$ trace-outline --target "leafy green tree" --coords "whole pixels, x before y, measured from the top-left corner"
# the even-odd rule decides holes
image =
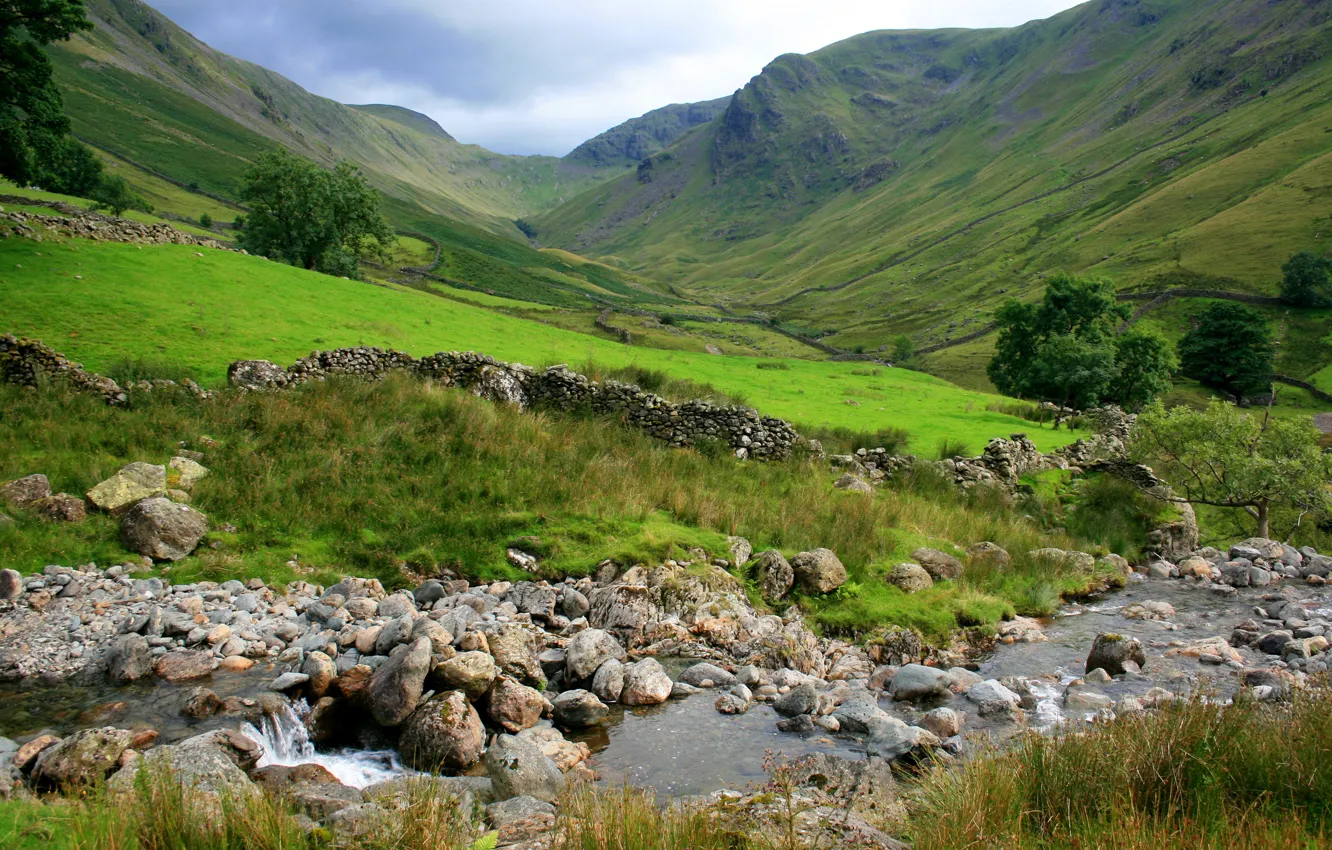
[[[1059,334],[1048,339],[1040,345],[1026,374],[1026,385],[1029,393],[1064,406],[1079,408],[1094,407],[1106,398],[1111,386],[1119,378],[1119,370],[1115,363],[1115,349],[1109,341],[1098,337],[1090,339],[1080,338],[1072,334]]]
[[[1011,299],[994,314],[999,331],[996,353],[986,369],[991,381],[1005,394],[1089,407],[1104,401],[1130,402],[1115,396],[1123,369],[1116,362],[1118,347],[1112,341],[1118,325],[1128,318],[1130,308],[1117,302],[1113,284],[1106,280],[1061,274],[1051,277],[1041,302],[1029,305]],[[1159,375],[1147,382],[1148,386],[1159,386]]]
[[[199,218],[199,223],[202,228],[207,229],[211,229],[214,223],[211,215],[204,211]]]
[[[343,162],[330,172],[308,160],[280,151],[262,156],[248,174],[242,197],[252,207],[241,234],[241,245],[250,252],[301,267],[339,276],[355,277],[359,256],[371,250],[383,254],[394,241],[392,229],[380,211],[380,198],[354,166]]]
[[[1109,389],[1108,395],[1125,408],[1137,410],[1171,389],[1171,376],[1178,367],[1178,361],[1170,342],[1157,331],[1141,328],[1134,328],[1115,339],[1115,358],[1118,374]]]
[[[1232,302],[1216,302],[1199,316],[1197,326],[1182,339],[1178,346],[1180,365],[1183,373],[1207,385],[1223,391],[1237,399],[1268,386],[1274,370],[1274,349],[1269,326],[1261,314],[1241,304]]]
[[[1309,251],[1294,254],[1283,266],[1283,281],[1281,291],[1281,300],[1291,305],[1305,307],[1320,307],[1332,304],[1332,260]]]
[[[1318,448],[1319,433],[1309,419],[1276,419],[1267,414],[1246,414],[1228,402],[1213,400],[1203,412],[1180,406],[1167,411],[1158,401],[1137,418],[1129,448],[1135,458],[1149,463],[1170,482],[1175,494],[1172,500],[1244,511],[1257,522],[1257,536],[1271,538],[1271,518],[1274,507],[1293,508],[1297,522],[1308,512],[1326,513],[1332,505],[1327,485],[1332,476],[1332,456]]]
[[[105,174],[102,162],[87,145],[70,136],[66,136],[58,141],[51,150],[51,155],[43,162],[34,180],[37,184],[52,192],[81,197],[90,198],[102,183]]]
[[[153,208],[143,197],[134,192],[126,181],[121,176],[110,176],[104,178],[99,186],[89,195],[96,203],[94,208],[108,210],[113,216],[120,217],[128,210],[132,209],[144,212],[152,212]]]
[[[82,0],[0,0],[0,175],[22,184],[36,183],[57,170],[63,159],[71,153],[66,141],[70,123],[64,113],[61,95],[52,80],[52,68],[42,46],[68,38],[76,32],[93,28],[86,16]]]
[[[904,334],[896,337],[892,340],[891,356],[893,364],[901,364],[906,363],[911,360],[915,353],[914,344],[910,337]]]
[[[244,215],[237,215],[233,222],[233,229],[237,231],[245,230],[246,220]]]

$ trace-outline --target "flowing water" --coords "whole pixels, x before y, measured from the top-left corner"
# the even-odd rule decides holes
[[[1098,632],[1115,632],[1139,638],[1150,659],[1144,676],[1118,679],[1097,688],[1114,699],[1143,693],[1158,684],[1176,693],[1204,693],[1225,699],[1236,686],[1232,669],[1206,666],[1192,658],[1164,656],[1172,644],[1219,636],[1228,637],[1233,626],[1251,613],[1255,591],[1241,591],[1239,598],[1225,598],[1202,587],[1181,582],[1138,582],[1092,603],[1069,605],[1047,624],[1048,641],[999,647],[976,671],[983,677],[1028,676],[1039,702],[1026,724],[994,724],[969,712],[968,731],[988,731],[1002,738],[1025,728],[1052,729],[1069,720],[1062,709],[1064,686],[1082,674],[1087,651]],[[790,757],[819,752],[864,759],[864,745],[851,739],[820,734],[804,737],[777,731],[778,714],[769,706],[758,702],[743,716],[722,716],[712,707],[719,691],[706,692],[650,708],[614,707],[605,726],[568,736],[591,747],[594,767],[606,783],[631,783],[674,796],[708,793],[723,788],[742,788],[767,776],[762,764],[769,751]],[[180,710],[193,688],[157,682],[124,687],[59,685],[34,687],[0,683],[0,735],[26,739],[45,731],[67,734],[81,728],[106,725],[157,729],[164,744],[238,721],[217,716],[200,722],[182,716]],[[387,742],[368,743],[360,749],[319,752],[305,733],[299,705],[245,726],[245,732],[264,747],[264,764],[289,765],[313,762],[323,765],[348,786],[360,787],[408,772]],[[254,671],[249,674],[216,674],[205,684],[220,696],[258,701],[270,676]],[[1169,602],[1178,614],[1164,621],[1125,619],[1122,608],[1149,600]],[[881,701],[880,706],[909,723],[917,723],[928,707]],[[1281,593],[1325,600],[1302,586],[1289,586]],[[665,661],[675,674],[685,662]],[[970,706],[962,699],[952,704],[964,710]]]

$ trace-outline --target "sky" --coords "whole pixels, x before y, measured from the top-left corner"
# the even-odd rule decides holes
[[[148,0],[152,6],[216,49],[275,70],[313,92],[348,104],[390,103],[430,115],[458,140],[503,153],[562,155],[602,131],[660,106],[729,96],[779,54],[809,52],[859,33],[879,29],[1013,26],[1073,7],[1073,0],[670,0],[656,3],[615,0],[225,0]]]

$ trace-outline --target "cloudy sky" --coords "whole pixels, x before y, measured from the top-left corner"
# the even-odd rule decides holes
[[[1077,5],[1073,0],[672,0],[660,3],[607,0],[148,0],[151,4],[213,47],[280,72],[313,92],[347,103],[393,103],[429,114],[458,139],[504,153],[562,155],[581,142],[625,120],[670,103],[706,100],[731,94],[778,54],[807,52],[861,32],[877,29],[1012,26]]]

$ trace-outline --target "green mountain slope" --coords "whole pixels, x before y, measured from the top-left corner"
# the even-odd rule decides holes
[[[707,123],[723,113],[731,101],[730,96],[706,102],[670,105],[650,112],[615,127],[585,142],[565,157],[565,161],[590,165],[628,167],[636,165],[643,159],[664,149],[694,127]]]
[[[345,158],[359,163],[376,186],[387,193],[512,238],[522,238],[512,221],[553,205],[605,179],[606,170],[554,158],[504,156],[457,142],[428,118],[398,107],[351,107],[311,94],[278,74],[211,49],[139,0],[89,0],[87,7],[96,30],[51,49],[77,135],[91,143],[222,195],[233,195],[250,158],[277,144],[326,164]]]
[[[1124,287],[1154,286],[1157,276],[1233,289],[1273,293],[1283,258],[1332,235],[1326,199],[1332,191],[1332,103],[1327,96],[1332,50],[1332,4],[1277,0],[1095,0],[1051,18],[1008,30],[867,33],[805,56],[780,56],[737,93],[724,115],[690,132],[638,169],[533,219],[539,241],[595,256],[612,256],[703,301],[729,303],[833,331],[834,344],[878,347],[895,333],[911,332],[921,344],[975,331],[1004,297],[1034,293],[1048,271],[1064,269],[1107,275]]]

